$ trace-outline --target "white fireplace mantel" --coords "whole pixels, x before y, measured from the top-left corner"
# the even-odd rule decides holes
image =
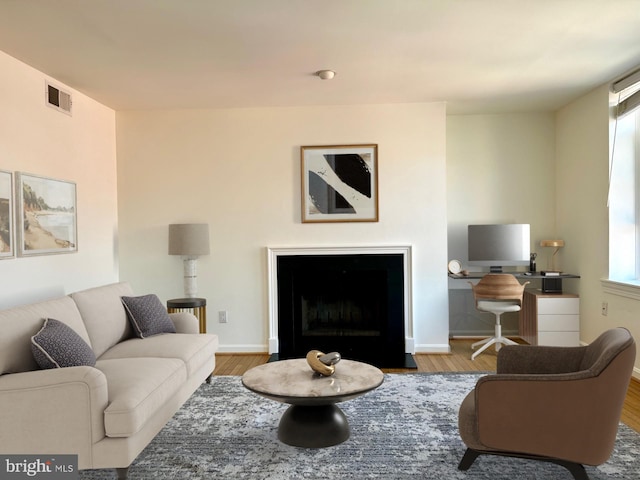
[[[278,330],[278,309],[277,294],[278,290],[277,277],[277,261],[279,256],[310,255],[350,255],[399,254],[403,255],[404,287],[404,320],[405,342],[405,353],[415,354],[415,345],[413,333],[412,296],[411,246],[404,245],[396,246],[364,246],[330,247],[267,247],[268,277],[269,327],[269,354],[279,353]]]

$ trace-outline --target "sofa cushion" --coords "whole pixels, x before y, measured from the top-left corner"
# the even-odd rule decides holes
[[[206,363],[217,349],[218,339],[217,335],[201,334],[177,334],[159,335],[144,339],[135,338],[124,341],[108,350],[100,359],[134,358],[146,357],[179,358],[187,365],[187,375],[191,376]]]
[[[96,358],[94,353],[86,342],[71,328],[65,324],[55,319],[47,318],[39,332],[31,338],[31,347],[33,355],[40,368],[44,369],[70,367],[77,366],[94,366],[96,362]]]
[[[91,345],[90,338],[84,325],[76,304],[69,297],[65,296],[54,299],[1,311],[0,312],[0,368],[0,374],[13,373],[36,370],[39,368],[33,356],[31,349],[31,337],[40,330],[44,319],[50,317],[58,319],[70,327],[86,342]]]
[[[107,379],[109,404],[104,412],[105,432],[108,437],[129,437],[139,431],[167,402],[183,385],[187,379],[185,363],[178,359],[164,358],[126,358],[122,359],[99,359],[95,367],[102,371]]]
[[[100,357],[106,350],[119,342],[132,336],[132,330],[123,305],[120,296],[133,295],[132,289],[128,283],[122,282],[89,289],[77,292],[70,295],[76,304],[84,322],[96,357]],[[55,317],[53,314],[49,316]]]
[[[135,333],[140,338],[145,338],[163,333],[176,333],[175,327],[162,303],[157,296],[152,294],[135,297],[123,296],[122,300]]]

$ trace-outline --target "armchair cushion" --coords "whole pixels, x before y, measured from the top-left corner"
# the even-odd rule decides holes
[[[582,370],[581,366],[587,347],[558,347],[548,346],[510,345],[502,348],[498,356],[496,372],[500,374],[557,374],[574,372]]]
[[[35,335],[31,337],[31,345],[33,356],[40,368],[45,369],[80,366],[95,366],[96,362],[96,358],[94,353],[87,343],[71,328],[58,320],[47,318],[44,322],[42,327]]]
[[[134,329],[135,334],[140,338],[145,338],[163,333],[176,333],[175,327],[169,315],[157,296],[152,294],[135,297],[122,296],[122,301],[125,307],[129,319]]]

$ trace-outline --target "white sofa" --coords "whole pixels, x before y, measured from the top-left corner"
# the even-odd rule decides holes
[[[0,311],[0,451],[4,454],[78,454],[78,469],[116,468],[120,479],[126,478],[129,465],[192,394],[213,372],[218,339],[216,335],[200,334],[196,317],[188,313],[169,314],[177,333],[169,333],[135,339],[121,297],[134,295],[128,283],[118,283],[81,291],[64,297]],[[31,349],[31,337],[41,329],[44,318],[53,318],[71,327],[92,349],[97,360],[94,366],[78,366],[41,370],[35,361]]]

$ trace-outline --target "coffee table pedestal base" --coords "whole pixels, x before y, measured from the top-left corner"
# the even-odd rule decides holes
[[[279,424],[278,437],[281,442],[293,446],[308,448],[322,448],[339,444],[347,440],[350,435],[350,428],[346,417],[342,410],[334,404],[313,406],[291,405],[284,413]]]

